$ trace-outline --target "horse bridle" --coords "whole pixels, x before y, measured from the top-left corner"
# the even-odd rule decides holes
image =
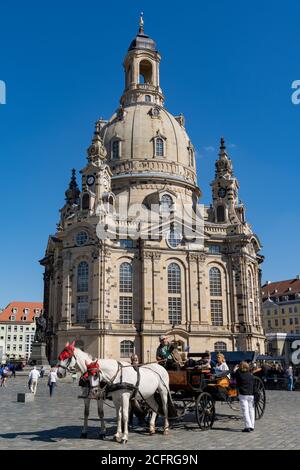
[[[64,349],[58,358],[61,361],[60,357],[63,352],[66,352],[71,355],[67,358],[68,360],[67,364],[65,365],[59,364],[61,365],[57,366],[69,372],[71,372],[70,368],[69,368],[72,358],[75,357],[74,350],[72,351],[69,350],[71,349],[65,348]]]
[[[73,356],[69,358],[68,361],[67,365],[65,366],[66,365],[61,365],[61,363],[58,367],[70,372],[69,365],[70,367],[71,360]]]

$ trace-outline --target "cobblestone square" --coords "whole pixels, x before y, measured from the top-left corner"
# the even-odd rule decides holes
[[[20,376],[15,379],[9,378],[6,388],[0,388],[1,423],[0,428],[0,449],[81,449],[110,450],[170,450],[235,449],[300,449],[300,392],[267,391],[267,404],[265,414],[262,419],[256,422],[255,432],[249,434],[240,432],[244,427],[239,412],[231,410],[226,404],[217,403],[217,418],[211,431],[200,431],[192,415],[187,415],[182,423],[173,424],[169,436],[163,436],[161,427],[155,436],[149,436],[147,431],[137,426],[129,433],[129,441],[126,447],[114,442],[113,437],[116,423],[113,409],[105,405],[105,414],[107,426],[107,437],[104,442],[99,439],[99,422],[95,403],[91,403],[88,440],[79,439],[83,423],[83,400],[77,398],[80,393],[80,387],[68,381],[59,381],[55,395],[50,399],[47,384],[47,378],[40,379],[36,396],[34,402],[25,404],[17,402],[17,393],[27,391],[27,376]]]

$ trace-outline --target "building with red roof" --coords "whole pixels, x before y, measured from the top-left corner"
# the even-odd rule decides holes
[[[40,316],[43,312],[43,303],[39,302],[24,302],[14,301],[9,303],[5,309],[0,312],[0,361],[3,362],[12,359],[23,359],[28,360],[32,349],[31,345],[34,339],[36,323],[35,322],[35,318]]]
[[[266,282],[262,287],[262,298],[263,302],[262,307],[263,322],[266,335],[268,353],[277,356],[282,355],[286,357],[287,362],[290,362],[293,351],[293,342],[300,339],[300,277],[299,275],[292,279],[273,282]]]

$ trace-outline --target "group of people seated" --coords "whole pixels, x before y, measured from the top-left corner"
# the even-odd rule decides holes
[[[205,370],[209,370],[216,375],[220,375],[227,371],[228,371],[228,376],[230,376],[229,372],[229,368],[222,353],[217,353],[217,362],[212,361],[210,352],[206,351],[200,360],[195,360],[191,358],[187,358],[185,353],[182,353],[181,357],[178,358],[178,353],[176,350],[175,344],[169,341],[168,337],[165,335],[161,335],[159,339],[160,343],[157,349],[156,354],[156,360],[168,370],[179,370],[182,368],[197,368]]]

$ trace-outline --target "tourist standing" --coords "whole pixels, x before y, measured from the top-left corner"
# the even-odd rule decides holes
[[[29,376],[30,390],[35,396],[37,389],[38,380],[40,376],[39,372],[36,367],[35,365],[31,371],[30,370]]]
[[[255,421],[254,396],[254,378],[252,374],[249,369],[249,364],[243,360],[238,367],[238,365],[234,368],[233,375],[236,381],[239,394],[239,398],[241,410],[243,415],[245,426],[242,432],[249,432],[254,431]]]
[[[44,376],[45,370],[43,366],[41,366],[40,373],[40,377],[43,378]]]
[[[55,367],[51,369],[48,378],[48,383],[50,395],[50,397],[52,396],[55,388],[57,384],[57,370]]]

